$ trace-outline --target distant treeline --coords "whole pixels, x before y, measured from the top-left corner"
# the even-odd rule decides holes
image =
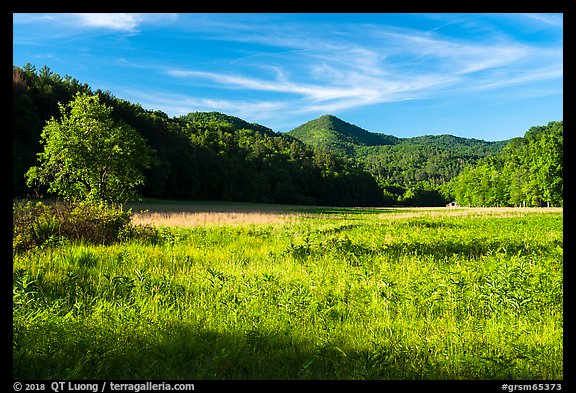
[[[45,66],[39,70],[29,64],[21,68],[13,67],[14,118],[13,131],[13,196],[24,196],[30,192],[25,185],[24,175],[29,168],[36,164],[36,154],[42,150],[39,140],[44,123],[52,117],[59,118],[58,103],[69,103],[77,91],[99,95],[102,103],[114,108],[112,115],[118,120],[135,128],[155,151],[156,165],[146,171],[145,187],[140,191],[143,196],[166,198],[230,200],[239,201],[331,205],[339,206],[354,205],[362,206],[383,204],[382,193],[374,178],[349,160],[309,147],[294,138],[257,124],[251,124],[237,118],[219,113],[194,113],[170,119],[164,112],[145,110],[139,105],[114,97],[111,93],[98,90],[94,92],[89,86],[67,76],[62,77]]]
[[[455,199],[462,205],[514,205],[541,206],[562,204],[562,122],[553,122],[545,126],[531,128],[524,137],[504,142],[487,142],[445,135],[402,138],[367,132],[331,116],[318,118],[323,128],[342,128],[339,132],[323,133],[313,121],[300,127],[299,133],[278,133],[264,126],[216,112],[198,112],[171,118],[161,111],[146,110],[139,105],[115,97],[108,91],[95,90],[71,77],[58,75],[45,66],[39,69],[29,64],[13,68],[13,197],[28,196],[32,191],[26,187],[24,175],[30,167],[36,165],[36,154],[42,150],[40,135],[47,120],[60,117],[58,103],[67,104],[79,92],[99,95],[101,102],[113,108],[112,117],[135,128],[155,151],[156,164],[145,172],[146,181],[140,195],[160,198],[226,200],[253,202],[330,205],[339,206],[397,205],[414,206],[440,206]],[[306,140],[306,134],[321,143],[316,145]]]
[[[499,155],[482,159],[474,166],[468,166],[450,183],[451,191],[460,204],[476,206],[563,206],[563,121],[549,122],[546,126],[535,126],[530,128],[523,138],[513,138]]]

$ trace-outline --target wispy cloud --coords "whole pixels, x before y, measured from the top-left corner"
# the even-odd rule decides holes
[[[218,110],[257,121],[272,119],[277,124],[292,116],[328,113],[339,114],[348,110],[385,103],[448,97],[461,99],[479,94],[497,96],[505,91],[508,98],[515,94],[526,97],[557,93],[563,76],[562,14],[500,14],[490,15],[460,14],[405,15],[398,19],[386,16],[339,16],[318,18],[313,15],[301,17],[288,14],[115,14],[14,14],[14,25],[32,24],[34,34],[20,34],[19,41],[36,48],[36,53],[55,53],[65,45],[71,47],[89,37],[100,46],[89,46],[93,54],[92,61],[104,70],[114,66],[127,77],[114,80],[116,94],[124,90],[135,101],[150,108],[158,108],[172,115],[179,115],[198,110]],[[152,26],[162,35],[157,37],[147,29]],[[161,24],[170,25],[170,29],[156,29]],[[147,87],[136,88],[144,80]],[[40,43],[49,43],[45,50]],[[109,40],[111,32],[117,39]]]
[[[177,77],[183,77],[209,79],[224,88],[266,91],[300,95],[314,101],[321,101],[338,99],[361,95],[368,95],[369,91],[365,90],[361,87],[352,88],[349,86],[344,87],[320,85],[313,85],[306,83],[296,81],[284,80],[273,80],[261,79],[237,75],[233,75],[218,73],[193,71],[179,70],[168,70],[167,74]]]
[[[254,68],[245,63],[245,74],[239,66],[234,73],[175,68],[166,69],[166,74],[178,78],[185,78],[193,82],[208,81],[219,88],[265,91],[291,95],[295,100],[294,111],[340,111],[355,107],[388,102],[425,98],[465,91],[486,91],[535,81],[562,77],[562,51],[549,51],[510,40],[497,39],[478,42],[410,29],[362,26],[337,27],[341,32],[337,36],[303,33],[294,26],[268,30],[261,24],[257,35],[249,25],[240,29],[244,33],[226,39],[237,41],[250,41],[292,49],[287,52],[276,52],[268,60],[275,64],[276,73],[271,77],[254,77]],[[357,40],[358,33],[353,32],[362,30],[363,40]],[[225,33],[218,32],[219,40]]]
[[[183,94],[176,99],[160,94],[148,93],[146,101],[172,113],[184,114],[196,110],[212,110],[227,111],[258,121],[285,116],[316,113],[338,113],[355,108],[385,103],[489,92],[514,86],[528,86],[537,82],[562,79],[562,48],[551,49],[516,40],[492,25],[486,27],[465,18],[465,29],[481,28],[483,34],[451,35],[443,29],[422,29],[370,24],[307,24],[303,22],[278,21],[276,16],[269,20],[258,15],[239,18],[228,16],[202,15],[193,24],[179,25],[182,33],[201,37],[217,46],[221,43],[237,43],[239,57],[229,61],[229,67],[175,66],[155,66],[155,71],[173,78],[173,83],[194,86],[194,98]],[[138,16],[110,20],[94,18],[92,23],[134,29],[141,22]],[[544,16],[538,14],[531,19],[544,18],[542,22],[555,24],[558,16]],[[544,90],[534,88],[534,95],[541,95]],[[210,91],[210,97],[201,97],[203,91]],[[524,87],[521,94],[529,94],[530,89]],[[224,99],[216,99],[220,90]]]
[[[45,23],[60,26],[59,33],[64,35],[67,31],[71,33],[75,30],[79,29],[84,30],[90,30],[99,29],[105,31],[114,31],[130,33],[138,32],[144,24],[171,23],[177,19],[177,14],[155,14],[151,13],[147,14],[137,13],[55,13],[53,14],[13,14],[13,23],[18,24]]]
[[[559,26],[563,25],[563,14],[556,14],[536,13],[526,13],[522,15],[534,20],[548,25]]]
[[[125,89],[122,94],[128,99],[139,103],[144,107],[150,109],[158,109],[175,116],[184,115],[196,111],[220,111],[228,113],[233,113],[240,117],[254,121],[264,121],[272,119],[278,113],[288,109],[286,103],[281,101],[213,99],[213,98],[198,97],[182,94],[177,94],[167,91],[153,91],[141,89]]]
[[[17,25],[19,24],[23,24],[40,23],[54,20],[56,18],[52,15],[41,14],[25,13],[14,13],[13,16],[13,24]]]

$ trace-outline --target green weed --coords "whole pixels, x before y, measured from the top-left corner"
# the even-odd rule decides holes
[[[563,262],[562,213],[531,212],[496,214],[443,215],[420,210],[406,215],[378,210],[363,212],[333,209],[306,215],[291,223],[162,229],[158,234],[161,240],[153,242],[135,238],[109,244],[64,243],[54,248],[38,248],[14,255],[13,282],[13,377],[17,379],[476,379],[563,379]]]

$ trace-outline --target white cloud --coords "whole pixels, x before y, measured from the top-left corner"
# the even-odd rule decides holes
[[[17,25],[18,24],[23,24],[40,23],[55,20],[54,16],[50,15],[39,14],[27,13],[13,13],[13,24]]]
[[[179,116],[198,111],[218,111],[237,116],[246,120],[256,122],[274,119],[277,113],[287,110],[287,103],[280,101],[272,101],[256,100],[252,101],[244,100],[236,100],[216,99],[192,96],[164,91],[152,91],[128,89],[123,92],[125,98],[134,102],[138,102],[145,108],[156,110],[161,110],[173,116]]]
[[[356,88],[332,86],[314,85],[298,82],[292,82],[288,80],[270,80],[218,73],[183,70],[168,70],[167,73],[172,76],[179,77],[183,77],[209,79],[225,88],[255,90],[275,92],[300,95],[314,101],[332,100],[371,93],[361,88]]]
[[[235,67],[233,72],[224,69],[215,71],[192,67],[170,68],[166,73],[174,77],[213,83],[219,88],[266,92],[292,95],[286,99],[300,99],[312,105],[336,105],[341,108],[433,95],[449,88],[486,89],[508,84],[513,80],[517,83],[527,83],[537,78],[530,78],[530,74],[553,78],[558,75],[547,72],[549,68],[562,63],[562,50],[551,51],[515,41],[496,31],[489,36],[483,35],[481,40],[463,37],[449,37],[432,30],[421,30],[370,24],[309,24],[291,21],[281,14],[266,15],[190,14],[182,18],[172,14],[89,13],[76,14],[19,15],[15,20],[26,21],[51,18],[54,23],[64,21],[79,28],[111,30],[131,33],[138,32],[145,23],[166,23],[181,19],[176,25],[184,35],[201,33],[202,39],[250,44],[267,45],[264,51],[249,52],[233,61]],[[525,14],[530,18],[553,24],[563,19],[561,14]],[[260,71],[266,67],[274,72],[266,76]],[[125,65],[136,62],[127,58],[120,61]]]
[[[271,51],[267,58],[265,53],[259,53],[258,62],[250,63],[251,55],[235,62],[235,72],[189,69],[169,69],[166,74],[180,78],[188,78],[194,83],[210,82],[214,88],[239,89],[286,94],[286,100],[294,100],[293,109],[300,111],[340,111],[355,107],[395,101],[425,98],[467,91],[484,91],[562,77],[562,50],[548,50],[513,40],[506,35],[496,32],[479,40],[463,37],[447,37],[435,32],[393,27],[368,25],[331,26],[325,25],[303,27],[292,24],[236,24],[229,29],[218,28],[204,32],[213,39],[262,44],[277,48],[286,48],[290,51]],[[262,62],[275,69],[273,76],[265,77],[259,70]]]
[[[76,29],[98,29],[125,32],[137,32],[141,28],[143,24],[152,23],[170,23],[176,20],[177,14],[163,14],[121,13],[56,13],[52,14],[13,14],[13,24],[21,24],[42,23],[58,25],[60,34],[70,33]]]
[[[523,86],[522,94],[529,95],[533,84],[535,94],[543,94],[542,82],[562,79],[562,47],[548,47],[513,37],[510,32],[489,21],[476,23],[472,18],[445,16],[440,27],[423,30],[364,23],[314,23],[296,22],[284,15],[219,15],[117,14],[78,14],[14,15],[14,24],[33,23],[51,24],[52,30],[70,37],[77,37],[80,29],[87,30],[89,34],[114,31],[130,35],[144,30],[147,24],[173,23],[176,32],[166,33],[193,43],[195,39],[207,41],[216,48],[226,48],[225,56],[211,63],[210,50],[206,51],[206,60],[196,61],[197,56],[186,57],[187,46],[177,47],[181,52],[145,59],[135,57],[128,52],[115,55],[114,63],[126,67],[138,67],[138,73],[152,72],[150,81],[162,74],[163,92],[146,91],[132,92],[133,100],[153,109],[160,109],[174,116],[200,110],[222,111],[254,121],[272,119],[277,123],[294,114],[327,113],[337,114],[348,109],[383,103],[489,91],[514,86]],[[528,14],[520,18],[514,15],[512,19],[555,26],[562,22],[562,15]],[[196,86],[190,95],[182,93],[182,86]],[[168,93],[168,87],[172,82],[180,93]],[[461,35],[448,35],[455,24]],[[481,35],[468,30],[481,29]],[[465,27],[459,19],[467,19]]]
[[[115,13],[78,13],[80,14],[75,14],[79,19],[78,23],[84,27],[101,28],[125,31],[133,31],[138,27],[141,22],[141,18],[139,14]]]

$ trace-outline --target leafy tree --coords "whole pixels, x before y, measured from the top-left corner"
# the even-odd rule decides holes
[[[551,122],[545,126],[532,127],[523,138],[513,138],[502,152],[495,156],[482,158],[475,166],[469,165],[455,178],[451,182],[451,187],[454,194],[459,203],[464,205],[485,206],[517,205],[530,206],[558,206],[563,204],[563,122]]]
[[[553,204],[553,205],[562,203],[563,195],[563,126],[562,122],[550,122],[547,126],[542,128],[531,145],[533,152],[530,157],[530,166],[532,170],[533,179],[541,201],[548,205]]]
[[[67,104],[74,98],[74,94],[78,92],[91,93],[88,84],[83,84],[67,75],[63,78],[59,75],[53,72],[46,66],[39,69],[28,63],[22,68],[13,66],[13,75],[14,96],[13,105],[13,161],[14,165],[13,176],[13,188],[14,196],[24,196],[28,190],[24,176],[27,170],[36,163],[37,154],[41,152],[40,137],[43,126],[51,117],[60,118],[58,103]]]
[[[259,202],[335,205],[440,205],[455,198],[462,205],[524,205],[528,206],[563,205],[562,121],[530,129],[523,138],[494,142],[444,135],[428,135],[411,138],[400,138],[367,131],[332,116],[323,116],[287,133],[277,133],[267,127],[217,112],[197,112],[171,118],[161,111],[145,110],[141,105],[117,98],[107,91],[94,90],[68,75],[60,76],[45,66],[38,68],[28,64],[21,68],[13,66],[13,196],[24,196],[27,191],[24,175],[29,168],[28,183],[73,199],[116,199],[114,188],[124,186],[132,192],[122,194],[119,199],[126,199],[139,184],[141,195],[162,198],[208,199]],[[113,109],[101,120],[95,120],[105,129],[129,129],[138,133],[127,138],[134,143],[130,149],[115,143],[111,136],[89,138],[76,136],[66,128],[80,128],[82,109],[75,118],[68,104],[77,98],[78,92],[90,96],[96,94],[102,106]],[[107,160],[137,167],[136,174],[108,165],[108,174],[94,164]],[[143,140],[154,150],[158,165],[148,166],[150,151]],[[108,156],[96,156],[96,151],[108,152]],[[132,148],[137,150],[134,155],[126,154]],[[120,179],[118,183],[112,182],[110,176]],[[54,146],[47,147],[48,138]]]
[[[39,165],[30,168],[26,174],[28,186],[47,185],[49,191],[73,201],[84,200],[123,203],[135,197],[137,187],[143,184],[144,180],[142,169],[150,166],[152,162],[152,151],[138,132],[130,126],[113,120],[110,115],[112,108],[100,103],[98,96],[78,92],[68,105],[58,104],[62,117],[58,121],[52,117],[43,129],[40,140],[45,149],[38,155]]]

